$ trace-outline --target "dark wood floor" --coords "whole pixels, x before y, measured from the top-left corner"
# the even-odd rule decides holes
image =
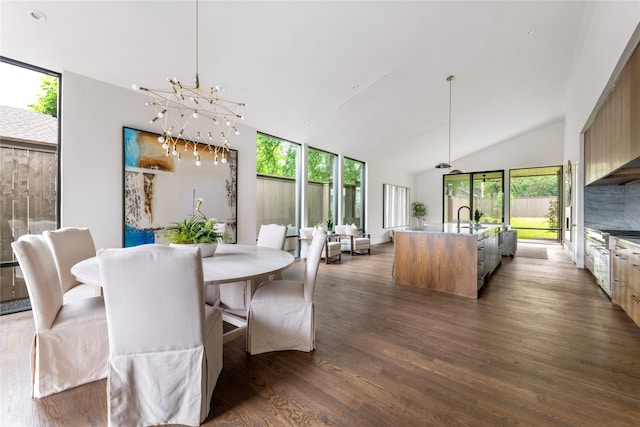
[[[343,264],[321,265],[316,292],[317,321],[317,349],[314,353],[280,352],[247,357],[242,338],[224,345],[224,368],[216,387],[207,426],[281,426],[324,425],[347,426],[636,426],[640,424],[640,330],[623,311],[612,305],[587,271],[577,269],[561,246],[547,246],[549,260],[518,257],[504,259],[477,301],[392,284],[392,244],[375,245],[371,256],[343,256]],[[1,404],[0,423],[4,426],[106,426],[105,381],[100,381],[39,400],[29,398],[29,352],[33,323],[30,312],[1,317]],[[296,261],[290,274],[300,274],[303,264]]]

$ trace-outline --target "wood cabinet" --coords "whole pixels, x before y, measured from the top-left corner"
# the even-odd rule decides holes
[[[613,289],[612,302],[619,305],[634,321],[640,327],[640,246],[623,239],[616,239],[615,246],[613,253]]]
[[[412,286],[477,299],[479,289],[484,285],[490,275],[501,261],[499,238],[499,227],[492,227],[479,233],[461,232],[438,233],[415,231],[398,231],[394,233],[394,283]]]
[[[585,182],[586,186],[610,174],[636,158],[640,156],[640,50],[637,50],[631,58],[613,89],[596,115],[592,123],[584,135]]]

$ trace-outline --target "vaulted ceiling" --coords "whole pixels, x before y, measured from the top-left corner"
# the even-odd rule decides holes
[[[449,75],[456,75],[452,83],[451,160],[456,159],[562,118],[564,114],[564,100],[587,2],[581,1],[460,1],[448,2],[426,1],[199,1],[199,74],[201,85],[223,85],[229,98],[247,103],[244,123],[266,133],[366,161],[375,156],[383,156],[391,166],[418,173],[448,159]],[[165,1],[5,1],[0,2],[0,55],[55,71],[70,71],[129,89],[134,82],[149,87],[166,87],[168,76],[191,82],[195,74],[195,0]],[[34,9],[46,15],[46,22],[37,22],[27,12]]]

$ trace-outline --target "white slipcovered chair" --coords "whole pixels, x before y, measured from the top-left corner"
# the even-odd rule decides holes
[[[315,232],[309,251],[302,282],[293,280],[275,280],[262,283],[257,289],[251,301],[248,315],[247,342],[247,352],[253,355],[270,351],[289,350],[296,350],[308,352],[315,350],[315,310],[313,298],[321,253],[326,241],[326,234],[324,230],[320,229]]]
[[[326,243],[321,255],[321,259],[324,259],[327,264],[340,261],[341,259],[341,244],[339,238],[340,237],[327,235],[326,239]],[[306,259],[313,236],[317,228],[313,227],[307,227],[303,228],[300,228],[299,232],[300,236],[300,259]]]
[[[109,347],[104,301],[101,296],[86,298],[64,303],[57,270],[49,246],[42,235],[24,235],[11,244],[23,274],[30,298],[35,325],[35,333],[32,345],[31,355],[32,397],[41,398],[77,386],[105,378],[107,374]]]
[[[220,311],[205,305],[201,254],[199,249],[150,244],[126,248],[98,250],[98,258],[104,289],[110,345],[108,385],[108,408],[109,426],[134,426],[168,424],[200,425],[208,415],[213,391],[222,367],[222,321]]]
[[[78,262],[96,255],[95,245],[89,229],[85,228],[66,227],[55,230],[47,230],[43,231],[43,235],[47,242],[53,255],[59,278],[65,302],[71,301],[77,299],[97,296],[101,296],[101,287],[92,284],[80,283],[71,273],[71,267]]]
[[[335,232],[340,236],[341,248],[342,252],[348,252],[352,255],[357,254],[364,254],[365,252],[370,255],[370,235],[361,231],[353,224],[349,225],[335,225]]]
[[[212,306],[217,292],[213,289],[209,290],[212,286],[219,287],[218,290],[219,305],[232,314],[243,316],[246,309],[246,300],[245,291],[246,287],[244,282],[233,282],[217,285],[208,285],[206,303]],[[284,248],[287,232],[287,225],[269,224],[267,225],[261,225],[258,236],[256,245],[262,247],[266,247],[283,250]],[[267,279],[281,279],[281,274],[274,277],[270,277]]]

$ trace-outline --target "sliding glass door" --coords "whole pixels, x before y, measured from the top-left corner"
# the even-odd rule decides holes
[[[548,167],[517,169],[510,170],[510,223],[511,227],[518,230],[518,239],[544,239],[561,240],[561,231],[558,213],[562,211],[562,200],[560,196],[562,188],[562,166],[552,166]]]
[[[443,222],[456,222],[458,218],[465,222],[479,218],[480,222],[499,223],[504,222],[504,171],[486,171],[479,172],[443,175]]]

